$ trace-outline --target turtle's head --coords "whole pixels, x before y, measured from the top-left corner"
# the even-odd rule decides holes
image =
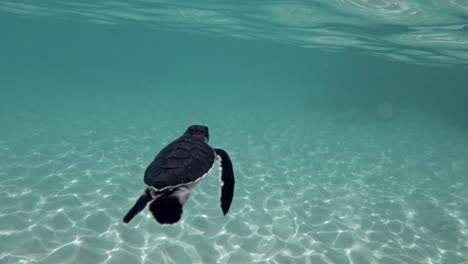
[[[185,133],[185,135],[189,135],[193,136],[198,137],[204,141],[204,142],[208,143],[209,137],[209,133],[208,128],[207,126],[199,125],[193,125],[189,127]]]

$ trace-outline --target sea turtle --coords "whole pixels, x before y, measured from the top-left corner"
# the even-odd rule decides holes
[[[209,134],[207,126],[197,125],[191,125],[183,135],[163,148],[147,168],[144,174],[144,182],[146,187],[143,193],[138,199],[135,204],[128,212],[123,219],[123,223],[128,223],[149,204],[149,210],[156,221],[161,224],[175,224],[181,219],[183,205],[187,201],[191,189],[202,179],[208,174],[213,167],[216,157],[220,162],[220,174],[221,208],[224,215],[226,215],[229,209],[233,198],[235,181],[232,164],[229,156],[224,150],[216,148],[211,148],[208,144]]]

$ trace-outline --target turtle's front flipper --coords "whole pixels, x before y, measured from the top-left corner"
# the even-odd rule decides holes
[[[147,188],[146,188],[142,195],[139,197],[135,204],[129,211],[125,216],[122,221],[126,224],[130,222],[134,217],[136,215],[143,210],[146,206],[148,202],[152,200],[151,194],[149,189]]]
[[[221,164],[220,170],[221,178],[220,176],[221,198],[221,208],[225,216],[228,212],[233,198],[234,192],[234,188],[235,182],[233,169],[231,160],[227,153],[221,149],[213,149],[220,160]]]

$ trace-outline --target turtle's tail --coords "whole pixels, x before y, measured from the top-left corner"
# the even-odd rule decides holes
[[[189,194],[189,190],[184,187],[180,187],[159,197],[151,202],[149,206],[149,209],[152,215],[157,222],[163,225],[168,224],[176,224],[181,218],[183,211],[183,206],[188,198]]]

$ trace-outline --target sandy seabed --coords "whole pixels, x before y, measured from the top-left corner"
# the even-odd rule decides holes
[[[144,211],[128,225],[122,224],[121,219],[143,190],[142,176],[145,168],[163,146],[180,135],[191,122],[185,118],[159,118],[159,122],[137,121],[124,123],[98,119],[75,121],[52,119],[47,121],[19,122],[21,117],[2,120],[9,127],[0,140],[0,263],[311,263],[380,263],[468,263],[468,176],[468,139],[465,132],[427,116],[408,113],[390,121],[366,120],[320,113],[304,113],[293,118],[276,120],[238,114],[235,124],[221,120],[209,122],[212,146],[224,148],[232,157],[236,177],[235,197],[229,214],[223,217],[219,205],[219,181],[217,167],[194,189],[184,209],[183,219],[177,226],[161,227]]]

